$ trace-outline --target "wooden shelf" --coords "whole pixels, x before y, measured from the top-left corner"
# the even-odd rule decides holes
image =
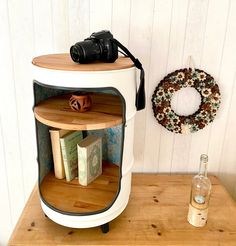
[[[115,165],[116,164],[103,163],[103,173],[95,180],[87,186],[81,186],[78,181],[78,179],[75,179],[68,183],[65,179],[60,180],[55,178],[54,174],[51,172],[44,178],[40,186],[41,194],[45,201],[54,207],[60,210],[67,212],[79,213],[92,212],[98,211],[107,207],[111,204],[115,197],[118,190],[119,174],[119,166]]]
[[[124,57],[120,57],[113,63],[107,63],[97,62],[86,64],[80,64],[73,62],[69,54],[65,53],[67,54],[52,54],[36,57],[32,60],[33,65],[44,68],[49,69],[59,70],[70,71],[100,71],[117,70],[129,68],[134,67],[134,65],[132,61],[128,58]]]
[[[82,113],[77,112],[72,110],[69,105],[69,99],[71,94],[60,96],[52,97],[46,100],[41,102],[35,106],[34,111],[35,116],[37,120],[46,125],[53,127],[62,129],[75,130],[88,130],[109,128],[122,123],[122,105],[121,98],[118,96],[108,94],[100,93],[91,93],[92,103],[92,107],[89,111]]]

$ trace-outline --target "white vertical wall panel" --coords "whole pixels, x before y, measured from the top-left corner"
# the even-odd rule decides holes
[[[220,163],[221,163],[219,175],[221,179],[235,199],[236,199],[236,163],[236,155],[235,146],[234,142],[236,138],[236,131],[235,127],[236,123],[235,111],[236,99],[236,72],[234,75],[234,82],[232,88],[232,96],[229,96],[229,99],[231,99],[231,105],[228,112],[229,112],[227,119],[227,124],[226,122],[227,129],[224,137],[223,146],[223,153],[225,153],[221,156]]]
[[[159,150],[161,143],[160,139],[161,125],[160,126],[152,115],[153,114],[151,102],[151,98],[156,86],[166,73],[168,58],[169,44],[171,23],[172,13],[172,0],[159,0],[155,2],[154,16],[153,25],[153,30],[151,47],[150,62],[150,71],[149,82],[146,93],[147,99],[147,107],[146,128],[144,148],[145,149],[144,156],[145,170],[152,172],[162,171],[159,165]],[[163,164],[163,170],[165,167]]]
[[[77,42],[83,40],[88,37],[89,37],[90,33],[90,1],[86,0],[69,0],[69,10],[68,14],[69,22],[69,39],[70,45],[74,45]]]
[[[188,9],[188,0],[183,0],[179,1],[177,0],[173,0],[172,13],[172,18],[170,32],[170,36],[168,56],[167,69],[167,73],[172,72],[182,67],[182,62],[184,47],[186,24]],[[173,155],[174,145],[174,133],[168,131],[162,127],[161,132],[160,143],[161,141],[159,156],[159,167],[161,171],[167,172],[171,172]],[[174,171],[177,171],[174,166]]]
[[[8,234],[9,236],[13,228],[12,221],[12,216],[10,206],[11,206],[10,201],[8,183],[6,168],[5,153],[4,154],[5,148],[4,150],[3,135],[2,131],[1,118],[0,120],[0,176],[1,174],[0,183],[0,196],[2,197],[1,201],[0,212],[0,216],[1,220],[0,225],[0,245],[4,245],[8,239]]]
[[[229,2],[227,1],[222,2],[221,0],[210,0],[209,2],[208,11],[204,41],[204,45],[202,51],[202,55],[200,63],[200,68],[211,74],[215,79],[221,87],[221,81],[219,81],[219,74],[225,37],[226,28]],[[214,122],[206,127],[201,131],[197,133],[192,135],[192,138],[190,154],[190,167],[189,171],[195,171],[198,169],[199,161],[199,157],[202,152],[208,154],[208,149],[216,150],[216,144],[222,145],[219,143],[211,142],[211,145],[209,147],[209,142],[211,130],[211,127],[215,125],[217,121],[217,117]],[[209,163],[210,166],[209,169],[214,172],[218,170],[218,166],[214,162],[215,158],[213,156],[218,155],[217,151],[213,151],[209,157],[210,162]],[[218,128],[218,134],[222,134],[222,129]],[[220,110],[225,110],[224,105],[221,105]]]
[[[32,9],[33,13],[34,35],[35,56],[40,55],[46,54],[53,53],[54,48],[53,45],[53,40],[52,11],[52,1],[46,0],[33,0],[32,2],[33,6]]]
[[[151,45],[153,25],[154,10],[154,6],[155,2],[153,0],[149,0],[145,1],[145,6],[143,0],[132,0],[131,3],[130,29],[129,48],[134,55],[140,59],[142,63],[146,73],[146,88],[148,88],[149,80],[149,71],[150,59]],[[146,115],[146,109],[141,111],[136,114],[135,129],[135,134],[134,139],[135,143],[134,148],[135,162],[134,167],[134,171],[141,170],[145,169],[145,165],[149,165],[143,163],[144,159],[144,148],[146,127],[146,123],[145,119]],[[139,71],[137,71],[138,75],[137,83],[139,83]]]
[[[112,22],[112,0],[99,0],[101,1],[94,0],[90,0],[90,33],[95,32],[103,30],[111,30]]]
[[[0,33],[1,31],[0,40],[0,50],[2,57],[0,60],[0,69],[1,91],[2,91],[0,99],[1,125],[1,143],[3,143],[1,154],[5,154],[1,158],[1,167],[2,173],[0,173],[0,179],[7,179],[6,182],[8,185],[9,196],[5,190],[2,195],[1,200],[8,200],[11,214],[8,221],[0,220],[0,228],[5,231],[4,227],[6,223],[8,229],[8,227],[12,217],[12,224],[15,224],[24,205],[25,192],[24,189],[24,178],[23,173],[24,169],[22,161],[22,157],[20,145],[19,130],[18,126],[19,122],[16,101],[15,83],[16,83],[15,79],[12,56],[11,36],[9,23],[8,8],[8,1],[2,1],[0,11]],[[0,208],[4,210],[5,203],[2,205],[0,202]]]
[[[205,30],[208,5],[208,0],[199,1],[190,0],[188,4],[188,11],[187,15],[185,35],[183,52],[182,63],[182,67],[186,67],[191,66],[189,57],[190,55],[193,63],[196,68],[200,66],[201,52],[203,47]],[[191,134],[187,135],[175,134],[174,137],[173,154],[172,161],[172,165],[171,172],[185,172],[190,169],[197,171],[192,168],[192,157],[190,156],[190,152],[192,136]],[[194,100],[190,97],[191,95],[186,94],[186,98],[182,99],[188,102]],[[182,110],[184,110],[184,106],[182,104]],[[177,99],[181,100],[181,98]],[[180,107],[179,105],[176,106]],[[194,102],[197,103],[197,101]]]
[[[235,1],[228,1],[228,9],[224,11],[227,12],[227,16],[223,17],[225,24],[224,33],[221,33],[225,40],[222,40],[223,46],[221,52],[220,58],[220,62],[217,73],[217,80],[221,90],[222,102],[222,106],[219,111],[215,123],[211,127],[211,131],[209,139],[208,152],[211,159],[210,167],[213,173],[217,173],[221,164],[220,161],[221,155],[226,153],[222,153],[223,140],[225,135],[227,116],[229,112],[228,110],[231,102],[230,98],[232,91],[235,73],[236,65],[236,57],[231,54],[236,54],[236,35],[235,37],[236,23],[233,19],[235,18],[234,14],[236,3]],[[233,114],[232,110],[229,114]]]
[[[33,102],[32,91],[32,81],[30,67],[32,57],[48,53],[68,52],[71,45],[88,37],[92,32],[107,29],[111,30],[115,37],[130,48],[131,52],[142,61],[146,74],[146,86],[147,106],[145,110],[137,113],[135,128],[135,160],[134,171],[141,172],[163,172],[167,173],[182,172],[196,172],[199,164],[199,157],[201,153],[209,153],[209,171],[218,174],[236,199],[236,171],[235,136],[236,78],[236,14],[236,1],[206,0],[97,0],[21,0],[1,0],[0,17],[0,74],[2,93],[0,99],[1,124],[0,161],[0,190],[3,201],[0,206],[2,211],[0,223],[0,245],[6,245],[6,241],[12,228],[17,220],[37,176],[36,152],[33,115],[31,110]],[[161,79],[168,73],[187,66],[187,59],[191,54],[196,67],[201,68],[216,78],[222,93],[222,104],[218,115],[214,122],[202,130],[187,136],[174,134],[161,127],[154,118],[152,110],[151,97],[155,88]],[[177,106],[181,108],[181,98],[177,98]],[[190,99],[190,95],[186,95],[186,99]]]
[[[15,88],[15,94],[17,106],[19,139],[21,155],[24,183],[25,198],[27,199],[32,189],[32,184],[35,184],[37,169],[35,154],[35,148],[31,148],[35,143],[35,136],[34,119],[32,110],[33,102],[33,97],[31,79],[32,78],[30,70],[31,66],[30,62],[34,51],[34,38],[32,8],[32,0],[26,0],[18,1],[16,0],[8,0],[9,8],[9,16],[11,37],[12,51],[12,58],[14,74]],[[18,25],[19,21],[21,24],[20,29]]]
[[[53,39],[54,53],[63,52],[69,52],[69,48],[68,47],[70,46],[69,41],[69,31],[68,27],[69,23],[68,16],[68,9],[69,7],[68,0],[52,0],[52,19]]]
[[[112,23],[111,27],[112,33],[116,39],[120,41],[121,43],[127,47],[128,47],[129,43],[130,25],[129,26],[130,21],[131,1],[129,0],[113,0],[112,13]]]
[[[226,33],[226,36],[219,79],[221,81],[222,93],[223,100],[222,101],[222,105],[224,105],[220,113],[217,121],[214,127],[221,130],[221,139],[217,139],[216,133],[216,129],[212,128],[212,132],[214,131],[214,135],[212,134],[212,138],[214,137],[216,141],[222,141],[220,143],[223,147],[221,153],[216,155],[217,156],[221,157],[220,160],[217,160],[220,165],[220,176],[223,181],[234,195],[235,200],[236,198],[236,153],[235,149],[236,133],[235,125],[236,121],[235,111],[236,103],[236,57],[231,54],[235,54],[236,50],[236,38],[235,34],[236,26],[236,21],[232,21],[235,17],[236,6],[236,2],[232,0],[228,20],[228,25]],[[216,150],[218,150],[218,146],[216,146]]]

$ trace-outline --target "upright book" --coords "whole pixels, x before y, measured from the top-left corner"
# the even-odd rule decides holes
[[[50,129],[49,132],[50,132],[52,151],[53,155],[54,169],[54,173],[56,178],[61,179],[65,178],[65,173],[63,160],[61,150],[60,142],[60,138],[71,132],[70,130],[58,129]]]
[[[77,145],[83,138],[83,136],[82,131],[77,131],[64,135],[66,136],[60,138],[60,142],[61,146],[62,154],[64,165],[66,179],[68,182],[72,180],[74,178],[78,176],[78,160],[77,149]]]
[[[89,135],[78,144],[78,162],[79,174],[78,178],[80,184],[86,186],[99,176],[102,172],[102,138],[94,135]]]

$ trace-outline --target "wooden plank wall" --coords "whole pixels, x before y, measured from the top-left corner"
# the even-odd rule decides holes
[[[0,213],[0,245],[5,245],[11,231],[14,226],[36,180],[37,176],[36,150],[32,109],[33,102],[30,66],[31,58],[40,54],[59,52],[68,52],[70,45],[87,37],[93,32],[103,29],[110,29],[116,38],[128,47],[143,63],[146,73],[146,83],[147,105],[145,110],[137,113],[135,128],[135,159],[134,172],[162,172],[166,173],[187,172],[197,172],[200,153],[207,153],[209,157],[209,171],[219,175],[233,196],[236,198],[236,157],[235,144],[236,134],[235,125],[236,89],[235,85],[236,77],[236,1],[230,0],[118,0],[32,0],[0,0],[0,76],[1,82],[0,113],[0,190],[2,199]],[[169,72],[186,66],[189,54],[193,57],[195,66],[205,70],[215,77],[220,87],[222,94],[222,104],[218,115],[214,122],[203,130],[191,135],[176,135],[167,131],[157,123],[153,116],[150,99],[155,88],[160,80]],[[181,107],[181,102],[179,97],[176,106]],[[185,101],[190,96],[185,95]]]

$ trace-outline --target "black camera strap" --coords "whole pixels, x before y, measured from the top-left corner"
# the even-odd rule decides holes
[[[127,55],[133,62],[135,66],[139,69],[140,69],[140,84],[138,90],[136,94],[136,107],[138,111],[144,109],[145,107],[146,102],[145,101],[145,75],[144,70],[140,61],[133,56],[130,51],[117,40],[113,38],[114,39],[111,39],[114,44],[115,44],[124,51]]]

